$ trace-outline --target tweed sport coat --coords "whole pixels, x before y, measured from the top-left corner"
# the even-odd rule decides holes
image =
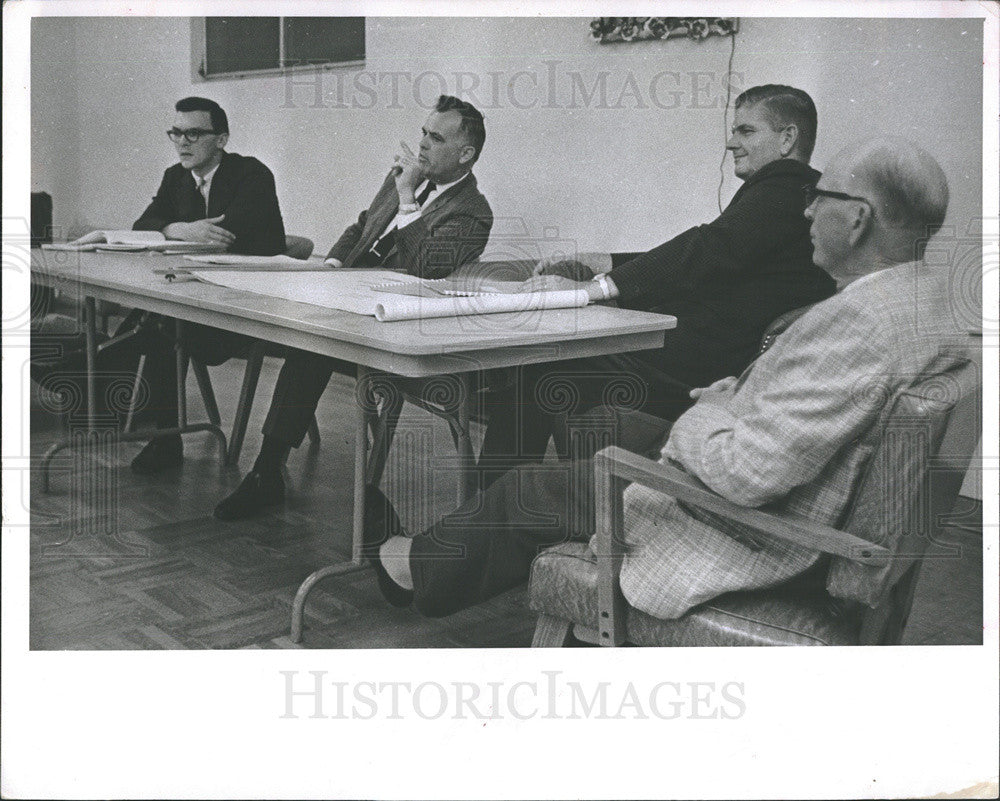
[[[676,463],[728,499],[747,506],[784,509],[837,528],[847,516],[859,480],[882,435],[883,413],[904,388],[960,365],[967,357],[965,341],[951,322],[945,273],[911,262],[865,276],[801,316],[744,372],[736,386],[722,392],[707,393],[675,423],[661,457]],[[700,510],[685,507],[671,497],[634,484],[625,495],[626,540],[630,547],[621,571],[622,592],[634,607],[660,618],[677,618],[694,606],[729,591],[769,587],[801,573],[818,560],[820,553],[778,540]]]
[[[225,216],[220,225],[234,234],[236,239],[228,252],[250,255],[276,255],[285,251],[285,234],[272,172],[256,158],[226,152],[212,180],[207,208],[190,172],[178,163],[167,169],[155,196],[148,207],[133,225],[133,230],[160,231],[170,223],[194,221],[208,217]]]
[[[398,231],[393,249],[389,253],[385,266],[390,269],[404,269],[410,274],[426,278],[445,277],[461,266],[477,259],[486,247],[493,221],[492,211],[484,196],[478,190],[475,176],[470,173],[455,185],[450,187],[425,205],[419,218]],[[358,220],[346,229],[326,257],[339,259],[345,268],[351,268],[368,251],[384,232],[398,212],[398,195],[394,176],[391,171],[381,186],[370,207],[359,215]]]

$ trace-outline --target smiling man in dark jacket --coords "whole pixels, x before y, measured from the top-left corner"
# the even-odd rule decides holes
[[[735,101],[735,118],[726,148],[733,154],[735,175],[745,181],[721,215],[712,222],[694,227],[644,254],[581,254],[579,261],[541,262],[528,287],[586,288],[593,299],[616,300],[621,307],[675,315],[678,327],[667,332],[662,349],[529,366],[519,374],[517,384],[491,396],[489,422],[479,461],[487,485],[512,466],[542,458],[552,435],[563,445],[569,418],[601,405],[617,405],[619,410],[640,410],[665,420],[674,420],[693,403],[688,391],[741,371],[752,360],[765,327],[782,313],[828,298],[834,291],[833,281],[813,264],[802,186],[814,186],[820,174],[808,165],[816,137],[817,113],[809,94],[789,86],[765,85],[745,90]],[[644,448],[651,433],[646,426],[632,428],[627,414],[620,417],[614,434],[621,447]],[[572,279],[592,273],[593,280],[581,283]],[[560,402],[571,398],[572,408]]]

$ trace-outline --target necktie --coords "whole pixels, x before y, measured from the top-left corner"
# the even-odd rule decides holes
[[[204,219],[207,215],[207,201],[203,189],[206,183],[204,177],[196,175],[192,173],[194,180],[196,192],[194,198],[197,214],[196,219]]]
[[[757,361],[764,353],[768,351],[777,339],[798,317],[798,314],[785,320],[782,325],[772,327],[765,336],[754,359],[745,369],[734,386],[734,391],[740,388],[744,384]]]
[[[433,192],[436,188],[434,181],[428,181],[425,187],[417,197],[416,200],[418,204],[422,206],[426,201],[431,192]]]
[[[396,238],[397,228],[395,224],[391,224],[391,226],[372,246],[368,255],[368,260],[373,266],[382,264],[393,248]],[[416,198],[417,204],[422,206],[436,186],[434,182],[428,181],[425,187]]]

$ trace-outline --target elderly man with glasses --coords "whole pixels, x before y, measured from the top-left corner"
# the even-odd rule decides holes
[[[816,265],[834,280],[838,292],[801,315],[737,377],[730,376],[691,391],[695,404],[672,424],[662,442],[644,452],[678,466],[733,503],[787,512],[824,525],[841,526],[854,501],[866,466],[885,433],[885,415],[901,390],[945,373],[968,360],[966,335],[958,329],[950,307],[949,270],[923,262],[927,239],[943,225],[948,205],[948,181],[937,160],[914,142],[895,137],[868,140],[843,150],[828,164],[804,211]],[[588,540],[594,532],[593,465],[586,457],[562,470],[522,468],[512,471],[419,535],[408,537],[391,504],[376,487],[367,488],[365,550],[374,563],[379,589],[392,605],[414,607],[427,616],[446,616],[526,581],[534,554],[546,546],[571,539]],[[627,549],[621,571],[621,589],[631,605],[655,617],[671,620],[724,593],[775,586],[807,573],[823,559],[819,551],[787,543],[679,502],[662,492],[635,483],[625,490],[623,511]]]

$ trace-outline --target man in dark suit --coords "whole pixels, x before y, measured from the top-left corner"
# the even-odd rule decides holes
[[[176,103],[173,127],[166,133],[174,145],[179,161],[166,170],[154,199],[133,225],[134,230],[161,231],[168,239],[214,244],[234,253],[267,256],[284,252],[285,234],[272,172],[258,159],[224,151],[230,135],[227,114],[214,100],[187,96]],[[148,357],[144,376],[149,392],[147,406],[158,429],[168,429],[177,427],[177,380],[174,362],[173,320],[135,310],[127,318],[110,344],[100,352],[98,366],[103,371],[133,370],[141,352]],[[191,323],[185,326],[185,345],[192,354],[209,364],[220,364],[246,347],[243,338],[230,332]],[[134,473],[149,474],[180,463],[183,455],[180,434],[154,437],[131,463]]]
[[[285,235],[272,172],[258,159],[224,151],[230,134],[226,112],[215,102],[204,98],[188,97],[177,102],[175,122],[168,134],[177,151],[179,162],[166,170],[157,193],[148,207],[133,225],[133,230],[160,231],[169,239],[220,244],[233,253],[256,255],[277,255],[285,250]]]
[[[417,154],[402,143],[393,167],[369,207],[343,232],[324,262],[334,269],[384,267],[427,278],[442,278],[483,253],[493,223],[492,212],[471,171],[482,150],[486,135],[482,114],[470,104],[443,94],[424,124]],[[281,470],[291,448],[301,445],[319,400],[333,371],[354,376],[357,367],[350,363],[301,351],[290,351],[280,374],[265,423],[263,444],[254,465],[239,487],[216,507],[215,517],[226,520],[244,519],[283,502],[285,493]]]
[[[817,113],[811,98],[802,90],[778,84],[749,88],[736,99],[734,123],[726,148],[733,154],[735,174],[744,182],[722,214],[712,222],[691,228],[645,254],[582,254],[578,261],[540,264],[529,288],[586,288],[594,300],[616,300],[621,307],[675,315],[678,327],[667,332],[663,349],[531,366],[523,370],[516,385],[493,394],[489,407],[489,422],[479,462],[486,486],[517,464],[542,459],[552,435],[565,455],[569,416],[617,400],[619,408],[639,410],[672,421],[691,405],[690,390],[742,371],[754,356],[765,327],[784,312],[828,298],[835,289],[831,279],[813,264],[808,222],[804,218],[803,185],[815,185],[820,174],[808,165],[816,137]],[[553,399],[574,398],[575,409],[558,408]],[[629,448],[627,423],[620,426],[621,446]],[[581,284],[576,281],[593,273],[594,279]]]

